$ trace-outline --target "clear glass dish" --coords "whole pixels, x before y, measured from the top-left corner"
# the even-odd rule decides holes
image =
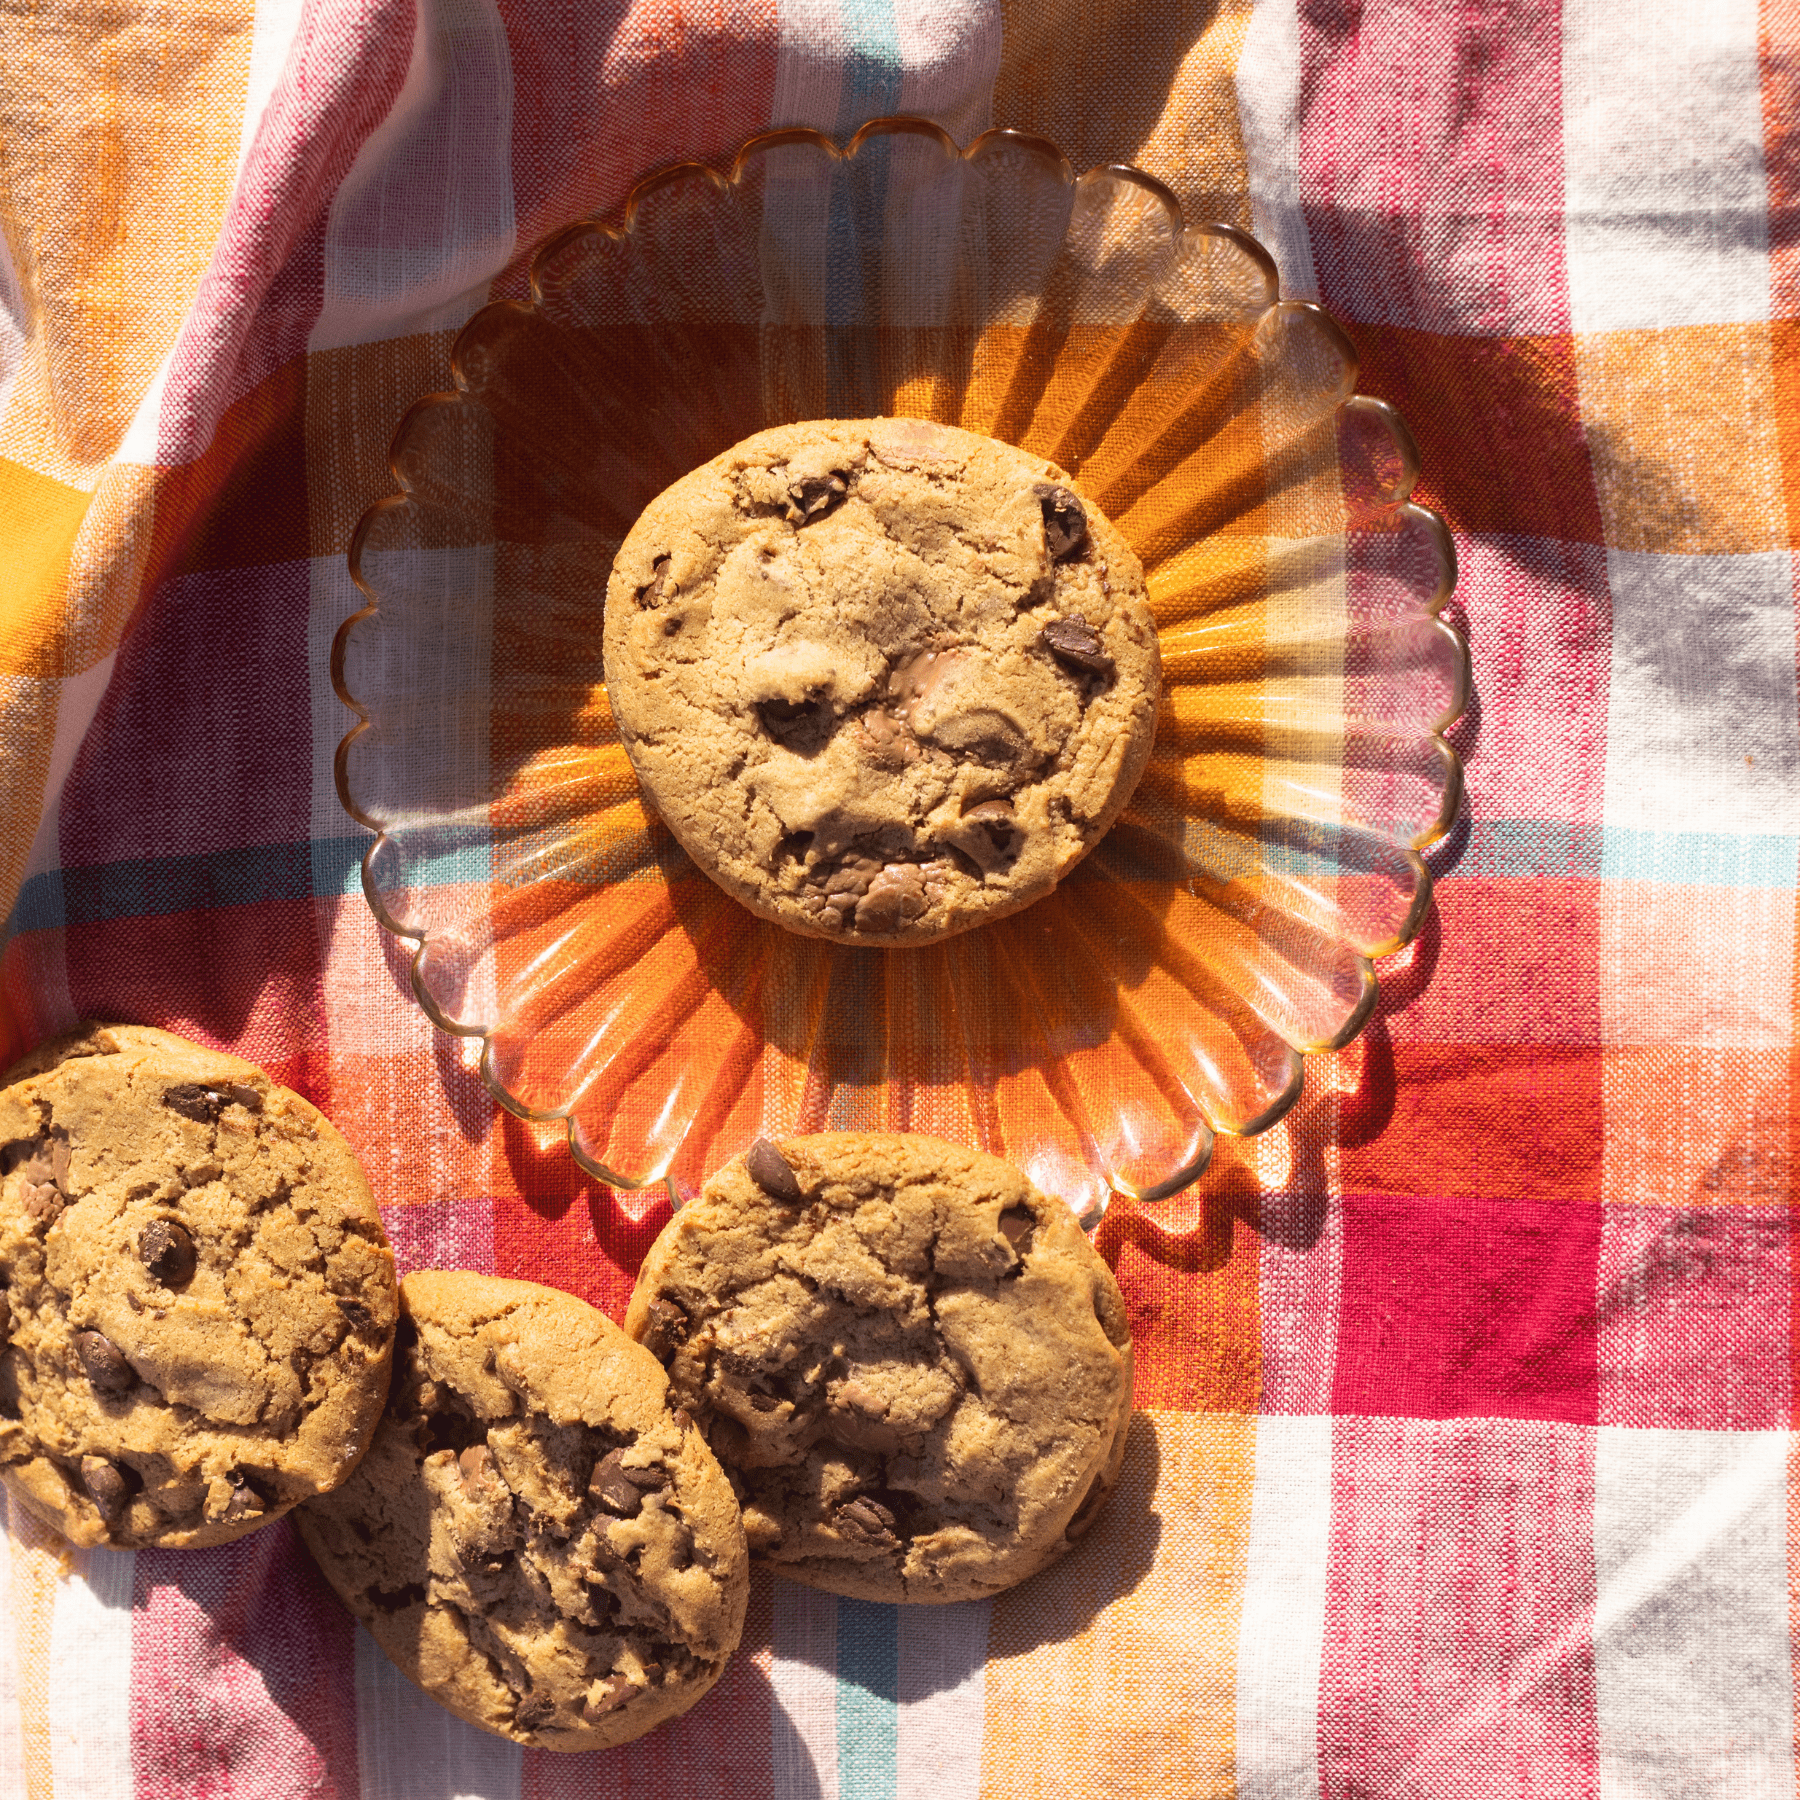
[[[1269,255],[1234,227],[1185,224],[1173,195],[1141,171],[1107,166],[1077,178],[1053,144],[1001,130],[958,148],[933,124],[896,118],[869,124],[844,149],[807,130],[753,138],[724,169],[682,164],[641,183],[616,221],[571,225],[536,252],[529,301],[489,304],[457,340],[453,391],[424,398],[401,420],[390,459],[399,490],[363,517],[349,556],[367,604],[337,634],[333,681],[359,718],[336,757],[343,805],[376,835],[363,864],[364,891],[384,927],[414,943],[413,991],[437,1026],[465,1037],[495,1100],[523,1118],[562,1129],[582,1166],[620,1190],[665,1184],[676,1201],[759,1132],[852,1128],[925,1130],[1003,1154],[1091,1219],[1114,1192],[1153,1202],[1196,1179],[1218,1134],[1262,1131],[1299,1097],[1305,1053],[1349,1042],[1377,993],[1372,960],[1409,942],[1430,898],[1422,850],[1447,830],[1459,801],[1460,763],[1442,736],[1467,700],[1467,650],[1441,613],[1455,578],[1443,522],[1409,500],[1417,452],[1391,408],[1355,393],[1356,357],[1342,331],[1316,306],[1282,302]],[[1137,549],[1160,630],[1165,690],[1153,760],[1123,819],[1055,893],[1023,913],[929,948],[880,951],[799,938],[754,917],[701,875],[643,801],[607,708],[599,621],[610,558],[644,504],[680,475],[756,430],[797,419],[922,416],[1010,440],[1069,469]]]

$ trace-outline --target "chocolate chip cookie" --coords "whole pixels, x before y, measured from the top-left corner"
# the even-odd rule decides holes
[[[919,420],[793,424],[751,437],[669,488],[644,511],[617,555],[607,591],[604,650],[611,706],[644,791],[695,862],[749,908],[798,932],[874,946],[922,943],[1015,911],[1047,892],[1092,848],[1123,808],[1147,761],[1157,719],[1161,667],[1140,565],[1123,538],[1059,468],[1006,444]]]
[[[35,1512],[79,1545],[192,1546],[234,1539],[343,1480],[364,1452],[385,1398],[397,1309],[395,1272],[371,1191],[349,1146],[315,1108],[249,1063],[146,1027],[93,1025],[46,1045],[6,1074],[0,1098],[0,1477]]]
[[[602,1748],[633,1738],[690,1707],[717,1681],[742,1632],[748,1594],[747,1549],[732,1488],[692,1422],[667,1408],[667,1379],[654,1359],[598,1312],[571,1296],[531,1284],[458,1273],[423,1272],[402,1283],[403,1324],[391,1398],[368,1455],[348,1484],[300,1512],[301,1533],[331,1585],[405,1674],[454,1713],[487,1730],[529,1745],[571,1751]]]
[[[638,1278],[625,1326],[669,1368],[672,1393],[706,1433],[739,1490],[752,1556],[795,1580],[870,1600],[949,1602],[993,1593],[1043,1568],[1089,1525],[1119,1476],[1131,1407],[1131,1352],[1118,1286],[1067,1210],[999,1159],[918,1135],[830,1134],[757,1145],[718,1172],[657,1238]]]

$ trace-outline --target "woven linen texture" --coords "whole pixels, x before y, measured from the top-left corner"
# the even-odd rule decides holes
[[[519,294],[531,244],[678,157],[716,157],[764,126],[925,112],[964,141],[995,122],[1053,137],[1077,167],[1136,161],[1203,217],[1252,228],[1278,258],[1285,293],[1330,307],[1423,449],[1423,499],[1452,525],[1480,702],[1456,738],[1468,757],[1468,817],[1437,852],[1438,904],[1355,1045],[1309,1062],[1306,1100],[1155,1219],[1116,1207],[1099,1235],[1133,1309],[1141,1409],[1119,1500],[1078,1555],[993,1603],[900,1611],[761,1582],[740,1659],[700,1709],[619,1752],[560,1759],[468,1731],[410,1689],[334,1604],[285,1524],[214,1552],[74,1553],[9,1507],[0,1570],[0,1794],[40,1800],[233,1794],[379,1800],[765,1795],[777,1800],[1044,1800],[1122,1795],[1351,1800],[1795,1794],[1794,1049],[1800,765],[1795,602],[1800,501],[1800,10],[1789,0],[1523,0],[1513,7],[1039,0],[615,0],[212,0],[169,8],[57,0],[0,17],[0,1048],[14,1053],[83,1016],[145,1020],[251,1056],[330,1113],[365,1160],[403,1268],[450,1265],[554,1282],[617,1314],[661,1214],[639,1221],[489,1097],[407,995],[403,952],[370,917],[330,761],[349,720],[328,682],[330,639],[357,603],[344,555],[404,407],[446,381],[453,334],[488,298]]]

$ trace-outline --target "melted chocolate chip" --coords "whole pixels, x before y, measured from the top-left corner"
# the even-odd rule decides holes
[[[773,1198],[788,1204],[797,1204],[802,1198],[799,1182],[791,1166],[776,1146],[769,1139],[759,1137],[745,1155],[745,1169],[757,1186]]]
[[[657,1299],[650,1302],[648,1327],[643,1340],[647,1348],[665,1363],[687,1339],[691,1323],[685,1311],[673,1302]]]
[[[9,1337],[12,1320],[10,1301],[4,1292],[0,1292],[0,1342]]]
[[[106,1459],[92,1455],[81,1457],[79,1468],[82,1485],[110,1528],[124,1511],[130,1494],[130,1485],[123,1471]]]
[[[470,1487],[479,1487],[498,1479],[496,1462],[490,1449],[485,1443],[471,1445],[461,1450],[456,1459],[460,1475],[464,1484]]]
[[[760,1414],[770,1413],[778,1410],[782,1402],[778,1397],[758,1391],[752,1391],[747,1395],[752,1409]]]
[[[867,890],[857,902],[854,913],[857,930],[890,933],[924,914],[930,903],[920,865],[909,863],[889,863],[869,882]]]
[[[625,1475],[619,1461],[619,1453],[615,1450],[601,1460],[594,1470],[588,1485],[588,1492],[607,1510],[617,1515],[627,1517],[634,1516],[641,1508],[642,1496],[636,1486]]]
[[[621,1451],[610,1451],[596,1466],[588,1483],[588,1492],[607,1510],[619,1516],[630,1517],[639,1513],[644,1493],[665,1490],[669,1484],[668,1472],[660,1467],[628,1467],[623,1463]]]
[[[999,1218],[999,1228],[1018,1256],[1024,1257],[1031,1248],[1037,1219],[1032,1212],[1022,1207],[1012,1207],[1002,1212]]]
[[[653,579],[637,592],[638,603],[645,608],[653,608],[661,604],[670,565],[670,557],[665,555],[653,561]]]
[[[1057,619],[1043,629],[1040,640],[1059,662],[1087,673],[1110,675],[1115,669],[1114,660],[1104,652],[1099,635],[1083,617]]]
[[[175,1084],[163,1091],[162,1104],[179,1115],[199,1123],[214,1123],[223,1109],[224,1096],[197,1083]]]
[[[1047,550],[1053,561],[1061,561],[1073,554],[1087,541],[1088,529],[1085,509],[1076,495],[1064,486],[1039,482],[1033,490],[1041,505]]]
[[[629,1700],[634,1690],[631,1682],[624,1675],[610,1675],[594,1685],[584,1703],[584,1713],[590,1720],[615,1711]]]
[[[265,1510],[264,1499],[247,1478],[235,1473],[232,1478],[233,1492],[222,1517],[227,1521],[234,1521],[261,1515]]]
[[[895,1514],[887,1507],[867,1495],[854,1497],[837,1509],[836,1520],[839,1528],[868,1539],[894,1541]]]
[[[150,1275],[163,1286],[173,1289],[184,1288],[194,1275],[197,1264],[197,1252],[191,1233],[180,1222],[158,1218],[148,1223],[138,1237],[138,1256]]]
[[[1020,843],[1020,834],[1014,806],[1009,800],[996,798],[983,801],[969,808],[963,815],[966,820],[980,827],[987,839],[996,858],[1004,859],[1016,854]]]
[[[830,511],[847,494],[847,482],[842,474],[831,472],[821,476],[807,478],[790,484],[788,491],[801,523],[810,523]]]
[[[556,1709],[554,1701],[545,1695],[532,1695],[521,1701],[515,1711],[514,1724],[519,1730],[532,1731],[539,1729],[553,1717]]]
[[[89,1329],[74,1334],[74,1347],[89,1381],[96,1391],[111,1396],[120,1395],[130,1390],[137,1380],[131,1364],[112,1342],[99,1332]]]
[[[26,1187],[22,1194],[22,1203],[26,1213],[34,1225],[48,1226],[56,1221],[66,1204],[65,1197],[56,1187],[47,1183]]]

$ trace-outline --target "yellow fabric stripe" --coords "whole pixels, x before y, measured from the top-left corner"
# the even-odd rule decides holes
[[[59,651],[65,614],[71,552],[93,496],[39,474],[21,464],[0,458],[0,543],[6,546],[7,575],[0,589],[0,674],[52,677],[62,674]]]

